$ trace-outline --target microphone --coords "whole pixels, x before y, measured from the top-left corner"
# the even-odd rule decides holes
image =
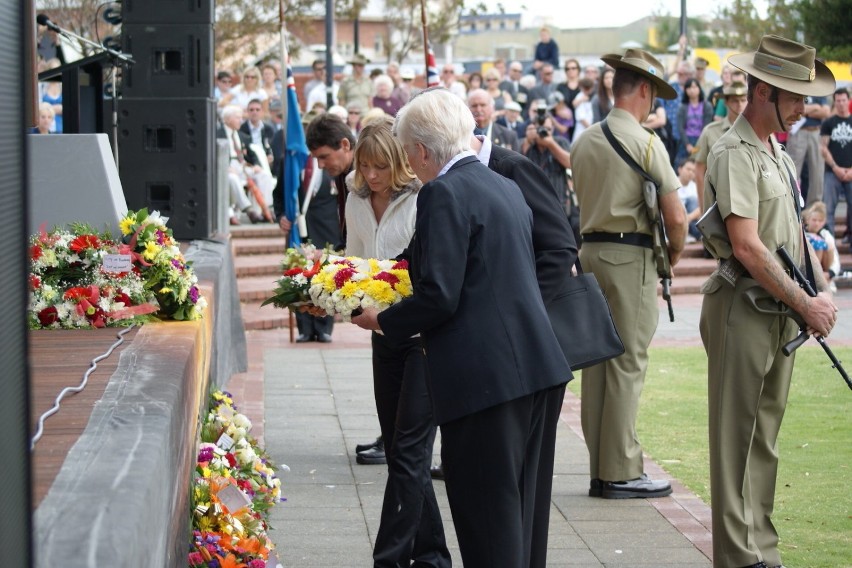
[[[53,31],[58,32],[62,32],[61,28],[51,21],[47,15],[43,14],[38,14],[36,18],[36,22],[40,25],[44,26]]]

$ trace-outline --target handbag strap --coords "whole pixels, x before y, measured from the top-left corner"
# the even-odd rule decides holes
[[[652,183],[657,187],[659,185],[624,149],[618,142],[607,123],[607,118],[601,121],[601,128],[607,140],[619,156],[635,171],[640,174],[643,178]]]
[[[583,274],[584,272],[578,255],[573,266],[576,271],[576,275],[578,276]]]

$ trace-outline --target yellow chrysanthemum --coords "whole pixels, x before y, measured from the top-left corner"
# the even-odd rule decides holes
[[[395,293],[392,287],[386,282],[379,280],[372,280],[374,281],[369,281],[365,289],[365,293],[378,302],[390,304],[395,300]]]
[[[373,258],[368,259],[369,265],[370,275],[373,275],[381,271],[378,260]]]
[[[211,470],[207,467],[203,467],[202,470],[202,476],[205,478],[210,478],[211,474]]]
[[[343,297],[348,299],[352,296],[357,292],[359,288],[358,284],[350,280],[345,283],[341,289],[340,292]]]
[[[149,261],[153,260],[161,250],[160,246],[154,242],[148,242],[143,253],[144,258]]]
[[[214,527],[211,519],[205,516],[200,518],[197,522],[197,526],[199,530],[208,532],[212,531]]]
[[[120,222],[119,227],[122,235],[128,235],[132,233],[132,228],[135,223],[135,219],[132,217],[124,217]]]
[[[404,298],[411,296],[413,291],[410,283],[406,283],[401,281],[396,286],[396,290],[399,295]]]

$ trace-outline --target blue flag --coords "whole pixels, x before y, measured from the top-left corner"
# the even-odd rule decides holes
[[[285,216],[292,224],[288,246],[295,247],[301,244],[298,227],[295,221],[299,211],[299,190],[301,183],[301,175],[309,157],[309,153],[306,143],[304,130],[302,126],[294,80],[291,67],[287,65],[287,109],[286,142],[284,165],[283,195]]]

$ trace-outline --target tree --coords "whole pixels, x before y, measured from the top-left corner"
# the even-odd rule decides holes
[[[849,16],[852,6],[851,0],[799,0],[799,10],[804,30],[804,38],[805,42],[815,47],[819,57],[828,60],[848,62],[852,61],[852,27],[850,27]]]
[[[100,17],[106,5],[102,0],[36,0],[35,5],[38,12],[46,15],[56,24],[73,33],[96,42],[101,42],[114,31],[114,27],[104,21]],[[85,56],[92,54],[93,48],[81,42],[74,42],[74,47]]]
[[[756,49],[762,36],[768,34],[773,34],[797,40],[803,30],[802,22],[800,16],[801,0],[770,0],[768,7],[766,19],[761,19],[751,0],[733,0],[731,6],[721,10],[722,16],[728,21],[730,28],[718,34],[722,46],[735,48],[743,50],[752,50]]]
[[[387,45],[389,60],[403,61],[411,51],[423,49],[423,36],[420,0],[385,0],[385,13],[392,31],[392,35]],[[465,0],[433,0],[426,4],[428,37],[430,42],[434,44],[444,43],[451,37],[452,33],[458,29],[459,17],[464,9]]]
[[[664,49],[672,45],[677,44],[680,37],[680,18],[671,15],[667,12],[664,14],[659,14],[655,15],[655,25],[657,42],[658,46],[650,46],[651,48]],[[707,33],[708,25],[703,19],[687,17],[687,33],[689,40],[689,44],[694,47],[711,47],[712,41]]]

